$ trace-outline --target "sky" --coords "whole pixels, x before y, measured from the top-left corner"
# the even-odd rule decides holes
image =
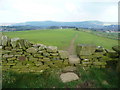
[[[0,0],[0,23],[15,23],[31,21],[55,21],[72,22],[87,21],[92,20],[96,20],[106,22],[117,22],[118,20],[118,1],[120,0]]]

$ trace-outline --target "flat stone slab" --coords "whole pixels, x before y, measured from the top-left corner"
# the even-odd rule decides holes
[[[80,59],[75,55],[71,55],[70,57],[69,55],[69,63],[72,64],[79,64],[80,63]]]
[[[70,82],[76,80],[80,79],[79,78],[78,75],[72,72],[68,72],[66,73],[62,73],[60,76],[61,79],[63,83]]]

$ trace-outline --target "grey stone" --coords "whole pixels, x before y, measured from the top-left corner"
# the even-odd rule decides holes
[[[108,51],[107,56],[111,58],[117,58],[118,57],[118,53],[115,51]]]
[[[10,58],[14,56],[12,55],[4,54],[3,57],[4,58]]]
[[[39,48],[41,45],[42,44],[34,44],[33,47]]]
[[[34,57],[38,57],[39,58],[44,57],[40,54],[34,54]]]
[[[17,41],[18,47],[25,50],[26,49],[24,41],[24,39],[20,39],[18,40]]]
[[[120,46],[113,46],[112,49],[118,53],[120,54]]]
[[[26,51],[30,53],[37,53],[38,49],[33,47],[31,47],[26,50]]]
[[[83,59],[82,62],[89,62],[91,60],[87,59]]]
[[[24,44],[26,48],[28,48],[32,46],[32,42],[31,44],[28,40],[24,40]]]
[[[91,62],[83,62],[82,60],[82,64],[85,65],[91,65],[93,63]]]
[[[35,58],[31,56],[29,56],[29,61],[37,61],[38,59],[39,58]]]
[[[21,38],[12,38],[11,40],[11,44],[14,49],[17,45],[17,41]]]
[[[35,62],[36,67],[37,66],[40,66],[44,64],[41,62]]]
[[[99,46],[96,48],[96,52],[101,52],[105,51],[103,47]]]
[[[2,46],[0,46],[0,50],[2,50]]]
[[[44,55],[43,56],[47,57],[51,55],[50,54],[46,52],[42,54]]]
[[[24,61],[28,59],[24,56],[19,56],[18,59],[20,61]]]
[[[63,83],[70,82],[76,80],[80,79],[79,78],[78,75],[72,72],[68,72],[66,73],[62,73],[60,76],[61,79]]]
[[[50,53],[50,55],[54,56],[58,56],[58,53]]]
[[[60,50],[58,51],[60,58],[64,59],[69,58],[69,55],[67,51]]]
[[[2,36],[2,40],[1,38],[2,42],[3,47],[4,46],[7,46],[8,38],[7,36]]]
[[[104,62],[93,62],[93,65],[106,65],[108,63]]]
[[[48,47],[42,44],[41,45],[39,48],[39,50],[44,50]]]
[[[47,49],[48,52],[57,52],[57,47],[55,46],[48,46]]]
[[[11,47],[5,47],[5,50],[11,50],[13,48]]]

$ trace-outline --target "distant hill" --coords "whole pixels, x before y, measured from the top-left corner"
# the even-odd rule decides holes
[[[36,26],[44,27],[57,26],[67,26],[80,27],[100,27],[104,25],[104,23],[99,21],[90,21],[76,22],[63,22],[49,21],[32,21],[30,22],[21,23],[11,24],[14,26],[21,26],[25,25]]]
[[[16,31],[31,30],[46,29],[53,29],[68,28],[81,28],[86,29],[97,30],[104,31],[109,30],[118,31],[118,26],[116,22],[108,22],[94,21],[90,21],[74,22],[65,22],[49,21],[29,21],[31,22],[17,23],[11,24],[6,27],[7,26],[0,26],[0,31]]]

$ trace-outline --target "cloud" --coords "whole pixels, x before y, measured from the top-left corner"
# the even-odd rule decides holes
[[[0,0],[0,18],[1,18],[0,22],[17,22],[34,21],[52,20],[57,21],[78,21],[93,20],[110,21],[117,21],[117,4],[118,0],[104,0],[104,2],[101,0]]]

